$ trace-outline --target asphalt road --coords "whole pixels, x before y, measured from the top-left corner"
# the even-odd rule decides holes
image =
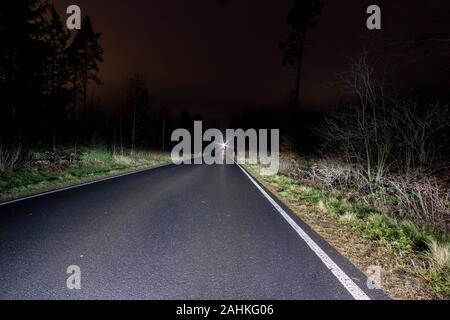
[[[344,285],[261,192],[237,165],[222,165],[212,166],[201,165],[197,166],[168,166],[0,206],[0,299],[288,299],[353,299],[354,297]],[[367,289],[364,275],[313,232],[284,206],[279,204],[345,274],[370,298],[384,298],[382,291],[371,291]],[[81,290],[68,290],[66,269],[73,264],[81,268]]]

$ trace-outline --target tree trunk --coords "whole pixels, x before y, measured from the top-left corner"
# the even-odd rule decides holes
[[[303,52],[304,46],[304,40],[305,36],[303,35],[300,40],[299,55],[298,57],[297,68],[296,88],[295,93],[295,104],[298,109],[300,106],[299,100],[300,96],[301,75],[302,69]]]
[[[124,153],[123,136],[122,133],[122,111],[120,111],[121,113],[119,120],[119,136],[120,142],[121,154],[123,157]]]
[[[73,119],[76,126],[77,118],[77,81],[76,79],[77,75],[74,75],[73,86],[73,93],[72,97],[73,101],[72,100],[73,106]]]
[[[165,149],[165,129],[166,123],[165,114],[163,117],[163,125],[162,140],[162,150],[164,153]]]
[[[116,154],[116,128],[114,125],[113,134],[112,144],[113,152],[113,156],[117,155]]]
[[[134,110],[133,115],[133,120],[132,133],[131,150],[131,155],[133,155],[134,151],[135,140],[136,130],[136,110]]]
[[[52,138],[53,148],[53,152],[56,153],[56,127],[54,123],[52,131]]]
[[[86,121],[87,103],[87,86],[88,82],[87,75],[87,68],[86,66],[84,73],[83,83],[84,87],[83,96],[83,103],[82,120],[84,126]]]

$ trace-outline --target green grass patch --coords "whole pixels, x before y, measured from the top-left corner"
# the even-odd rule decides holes
[[[131,156],[115,156],[109,151],[103,148],[93,149],[85,149],[75,160],[65,160],[63,163],[56,155],[48,154],[45,156],[38,154],[34,157],[40,160],[31,161],[23,167],[15,171],[0,173],[0,201],[13,199],[51,190],[67,186],[73,185],[123,173],[171,162],[169,155],[164,155],[156,153],[143,152],[135,153]]]

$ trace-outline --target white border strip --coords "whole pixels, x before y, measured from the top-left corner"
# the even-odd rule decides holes
[[[174,164],[169,162],[168,164],[164,164],[140,170],[125,173],[101,179],[83,183],[75,185],[54,190],[42,193],[13,200],[2,202],[0,202],[0,206],[11,204],[23,201],[30,199],[36,198],[51,194],[60,192],[77,188],[97,183],[118,178],[135,174],[159,168],[169,166]]]
[[[313,251],[333,274],[356,300],[371,300],[367,294],[363,292],[347,274],[329,257],[299,225],[285,212],[271,196],[267,193],[241,165],[236,162],[238,166],[258,189],[284,218]]]

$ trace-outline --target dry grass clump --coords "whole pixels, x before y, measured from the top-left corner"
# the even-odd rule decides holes
[[[4,145],[0,145],[0,174],[9,171],[16,169],[19,164],[22,151],[21,146],[15,146],[7,149],[2,146]]]
[[[450,245],[449,243],[443,244],[438,242],[434,240],[432,240],[429,245],[429,258],[434,268],[440,270],[446,270],[450,273]]]
[[[398,178],[396,179],[389,179],[389,183],[395,188],[395,196],[396,200],[395,205],[397,213],[402,216],[406,216],[416,220],[424,221],[428,224],[434,225],[440,228],[450,230],[450,188],[446,188],[438,183],[436,179],[430,178],[424,178],[409,182]]]

